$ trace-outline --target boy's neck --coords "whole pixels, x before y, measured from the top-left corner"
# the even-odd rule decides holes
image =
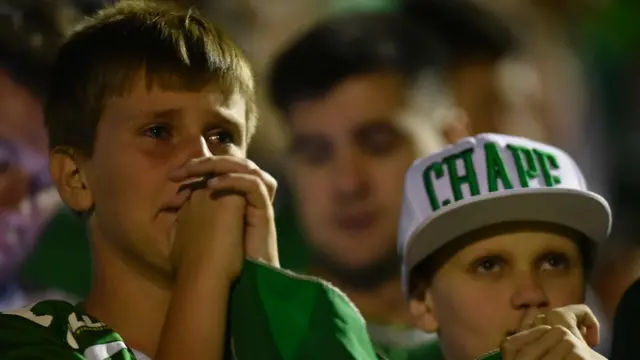
[[[381,325],[394,325],[411,326],[413,325],[407,304],[402,293],[401,282],[399,276],[382,283],[374,288],[365,290],[352,288],[346,285],[334,277],[330,276],[317,267],[311,270],[312,275],[319,277],[331,283],[345,293],[362,314],[365,319],[369,322]]]
[[[114,242],[101,239],[99,235],[93,232],[92,240],[94,273],[92,288],[85,302],[86,311],[111,328],[120,335],[128,346],[153,358],[159,342],[164,321],[171,297],[171,283],[157,275],[153,276],[151,270],[143,268],[139,265],[133,264],[133,260],[126,257],[120,249],[115,248]]]

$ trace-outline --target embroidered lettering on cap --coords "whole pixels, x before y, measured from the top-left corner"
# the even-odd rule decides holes
[[[513,187],[512,183],[509,177],[509,174],[501,155],[497,144],[491,142],[484,144],[487,172],[487,177],[489,192],[494,192],[499,190],[498,185],[499,180],[502,184],[502,188],[506,190],[512,189]]]
[[[443,166],[446,166],[449,180],[455,202],[463,199],[463,195],[462,186],[466,183],[472,196],[480,195],[480,191],[474,164],[473,161],[473,147],[451,155],[443,159],[442,162],[436,162],[427,167],[423,173],[423,179],[426,191],[433,211],[438,210],[441,206],[445,206],[451,203],[452,199],[445,199],[440,203],[434,187],[433,180],[438,180],[445,176]],[[462,160],[465,173],[459,175],[457,165],[459,160]],[[434,179],[432,179],[432,172]]]
[[[517,174],[510,174],[498,144],[492,142],[488,142],[483,145],[487,178],[487,188],[490,193],[502,190],[510,190],[514,188],[514,181],[518,182],[522,188],[529,188],[531,181],[541,177],[544,182],[544,186],[551,187],[561,184],[562,180],[559,176],[553,174],[552,170],[559,170],[559,163],[554,154],[520,145],[509,144],[505,147],[511,153]],[[475,148],[468,148],[449,156],[438,162],[431,163],[423,172],[423,181],[432,211],[437,211],[442,207],[464,199],[463,185],[468,187],[470,196],[476,196],[480,194],[480,187],[473,156]],[[453,199],[439,199],[434,183],[447,176]],[[461,161],[465,172],[459,173],[458,165]],[[515,175],[518,179],[511,179]]]
[[[529,188],[529,180],[537,179],[540,175],[538,168],[539,165],[546,186],[551,187],[561,183],[560,177],[553,175],[550,170],[559,170],[559,164],[557,159],[553,154],[537,149],[531,149],[523,146],[511,145],[506,146],[512,153],[516,166],[521,186],[524,188]]]

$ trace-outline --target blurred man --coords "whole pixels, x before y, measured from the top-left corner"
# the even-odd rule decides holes
[[[466,135],[464,116],[453,103],[440,77],[443,56],[439,47],[425,34],[397,15],[371,13],[342,16],[319,24],[300,37],[274,61],[269,82],[271,101],[281,112],[291,135],[289,149],[289,174],[306,241],[311,250],[311,263],[308,271],[332,282],[347,294],[367,319],[372,340],[392,359],[426,355],[433,336],[414,329],[400,286],[399,262],[395,246],[405,171],[416,158],[430,153]]]
[[[59,205],[59,199],[49,179],[47,163],[47,142],[43,124],[42,105],[50,65],[58,45],[64,37],[66,26],[71,25],[73,9],[63,2],[29,1],[0,1],[0,309],[11,308],[44,297],[60,297],[54,293],[27,290],[26,284],[19,284],[17,272],[22,262],[34,246],[42,225]]]

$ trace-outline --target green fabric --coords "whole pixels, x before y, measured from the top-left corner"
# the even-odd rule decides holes
[[[304,276],[247,260],[240,280],[233,290],[230,309],[230,323],[236,357],[241,360],[246,359],[284,360],[343,359],[365,360],[378,358],[368,337],[364,320],[350,301],[341,293],[326,282],[312,277]],[[252,344],[246,346],[236,344]]]
[[[246,260],[241,277],[231,291],[229,311],[229,339],[225,358],[231,360],[312,360],[316,359],[351,360],[369,360],[380,359],[368,337],[364,321],[360,314],[344,295],[324,281]],[[9,360],[16,359],[45,359],[57,360],[93,358],[86,353],[89,349],[106,351],[112,348],[109,359],[118,360],[136,359],[133,352],[127,348],[119,335],[96,319],[84,313],[80,306],[76,307],[63,301],[43,301],[33,306],[11,313],[0,314],[0,358]]]

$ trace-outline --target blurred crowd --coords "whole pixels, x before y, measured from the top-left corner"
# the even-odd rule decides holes
[[[558,146],[571,154],[584,171],[589,187],[609,200],[615,219],[611,237],[600,248],[586,298],[602,324],[603,341],[598,351],[608,355],[608,335],[622,294],[640,275],[640,157],[640,45],[640,3],[632,0],[198,0],[182,2],[199,10],[238,41],[256,68],[261,119],[248,156],[280,182],[275,203],[281,266],[325,278],[344,291],[366,317],[373,341],[390,347],[413,347],[430,342],[434,336],[414,329],[400,289],[396,239],[405,169],[417,158],[470,135],[489,132],[523,136]],[[91,284],[90,244],[84,219],[62,205],[49,176],[47,143],[42,114],[50,68],[58,46],[79,20],[104,6],[98,0],[0,0],[0,309],[8,309],[45,298],[83,299]]]

